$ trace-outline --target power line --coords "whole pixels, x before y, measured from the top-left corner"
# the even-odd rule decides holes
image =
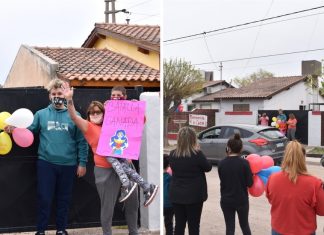
[[[142,21],[149,18],[153,17],[157,17],[161,14],[153,14],[155,15],[150,15],[139,19],[132,21],[135,22]]]
[[[207,62],[194,64],[192,65],[203,65],[216,63],[225,62],[230,62],[244,60],[250,59],[254,59],[270,57],[286,55],[302,53],[309,52],[319,51],[323,51],[324,49],[324,48],[319,48],[321,49],[315,49],[299,51],[290,52],[284,53],[272,54],[259,56],[249,57],[233,59],[223,60],[215,61],[211,62]]]
[[[318,7],[312,8],[294,12],[276,16],[263,19],[249,22],[235,25],[227,27],[221,28],[200,33],[194,34],[189,35],[175,38],[166,40],[163,42],[169,42],[178,40],[183,39],[199,36],[204,35],[211,33],[234,28],[243,26],[256,23],[263,22],[269,20],[275,19],[287,16],[301,13],[318,9],[323,8],[324,8],[324,6],[320,6]]]
[[[147,1],[143,1],[139,3],[132,5],[131,6],[126,9],[129,9],[134,8],[145,3],[152,1],[153,0],[145,0]]]
[[[190,38],[179,41],[175,41],[168,43],[164,44],[164,46],[166,46],[179,43],[195,40],[205,37],[211,37],[223,34],[239,31],[252,28],[259,27],[259,25],[253,25],[255,26],[250,26],[238,29],[234,29],[224,32],[214,33],[209,35],[204,35],[194,38]],[[324,14],[324,12],[320,12],[320,13],[311,14],[309,15],[296,17],[288,19],[280,20],[273,22],[264,23],[262,26],[278,23],[289,21],[293,20],[298,19]]]
[[[253,43],[252,49],[251,49],[249,57],[251,57],[253,55],[258,39],[261,32],[261,27],[262,29],[263,22],[260,22],[260,25],[258,29],[257,34]],[[272,0],[268,9],[264,17],[264,18],[268,17],[268,15],[272,7],[274,0]],[[246,63],[245,68],[247,66],[248,66],[250,60],[247,60]],[[244,72],[245,70],[245,69],[244,67]]]

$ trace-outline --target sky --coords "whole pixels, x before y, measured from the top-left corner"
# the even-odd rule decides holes
[[[324,0],[214,0],[164,0],[163,9],[163,54],[165,59],[180,58],[189,62],[198,69],[209,71],[214,71],[214,80],[219,80],[221,77],[219,61],[236,60],[230,62],[223,62],[222,79],[229,82],[236,77],[244,77],[261,69],[271,72],[276,76],[294,76],[301,75],[301,60],[315,60],[322,61],[324,57],[324,7],[320,9],[278,18],[244,26],[216,32],[180,40],[168,41],[176,38],[210,31],[295,12],[317,7],[324,6]],[[316,49],[323,49],[315,52],[308,52],[254,59],[237,60],[238,59],[294,52],[309,51]]]
[[[93,29],[95,23],[101,23],[105,21],[105,0],[4,0],[0,0],[0,26],[1,30],[0,43],[0,84],[4,84],[18,51],[20,46],[24,44],[31,46],[66,47],[80,47],[90,34]],[[126,23],[126,18],[130,17],[130,24],[149,25],[161,25],[161,2],[158,0],[115,0],[116,10],[126,9],[131,14],[119,13],[115,14],[117,23]]]

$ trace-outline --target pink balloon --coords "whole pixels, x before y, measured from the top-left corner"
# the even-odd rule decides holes
[[[251,196],[258,197],[262,195],[264,191],[264,185],[261,179],[258,175],[254,175],[253,178],[253,185],[249,188],[248,189],[249,192]]]
[[[261,169],[262,171],[262,161],[260,156],[256,154],[249,154],[246,158],[247,161],[249,162],[252,173],[255,174],[259,172]]]
[[[262,163],[262,169],[264,169],[274,166],[274,161],[272,157],[268,156],[263,156],[261,157]]]
[[[29,130],[25,128],[15,128],[12,133],[12,135],[13,139],[18,146],[23,147],[28,147],[33,143],[34,139],[33,133]]]
[[[167,171],[170,175],[172,175],[172,171],[171,167],[169,167],[168,166]]]

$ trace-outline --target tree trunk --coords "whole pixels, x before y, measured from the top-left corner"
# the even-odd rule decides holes
[[[168,134],[168,126],[169,116],[165,115],[164,117],[163,126],[163,143],[164,147],[168,147],[169,146],[168,137],[167,138]]]

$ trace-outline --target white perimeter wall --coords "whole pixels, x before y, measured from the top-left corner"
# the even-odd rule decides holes
[[[140,101],[146,101],[146,121],[143,135],[140,160],[139,164],[140,168],[140,173],[143,178],[150,183],[153,183],[160,186],[158,193],[153,202],[147,207],[143,207],[144,202],[142,189],[140,190],[141,194],[141,202],[140,206],[141,214],[141,226],[150,230],[151,231],[156,231],[160,230],[160,192],[161,194],[160,178],[162,175],[162,168],[160,164],[160,124],[161,126],[160,117],[160,98],[158,92],[145,92],[140,95]]]
[[[309,111],[308,114],[308,145],[311,146],[321,146],[321,116],[320,112],[315,112]]]
[[[219,111],[221,112],[216,112],[216,114],[215,125],[232,124],[252,124],[256,125],[257,123],[258,111],[246,112],[229,112]]]

